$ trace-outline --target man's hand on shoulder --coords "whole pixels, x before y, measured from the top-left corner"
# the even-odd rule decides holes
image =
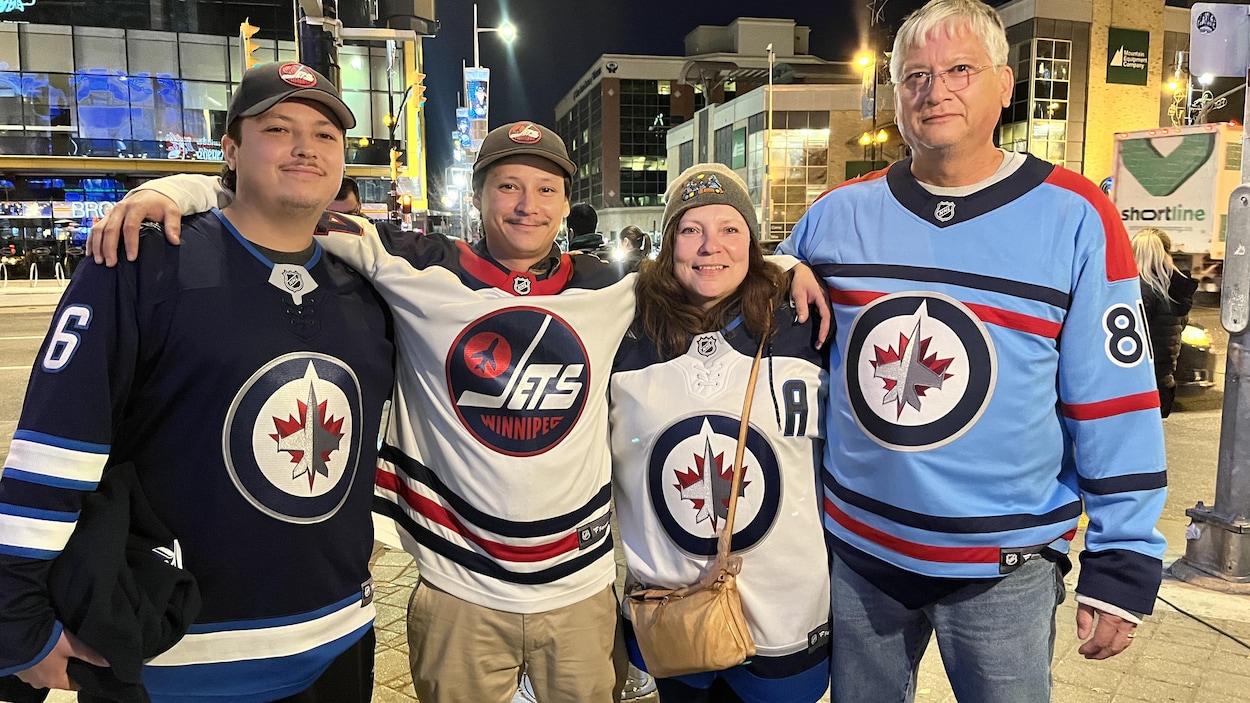
[[[69,659],[76,658],[99,667],[109,667],[108,661],[68,631],[63,631],[50,653],[36,665],[17,674],[22,681],[36,688],[44,688],[70,690],[78,690],[77,684],[68,677],[67,668]]]
[[[96,221],[86,242],[86,255],[92,256],[95,262],[115,266],[118,260],[118,241],[124,237],[126,259],[133,262],[138,256],[140,226],[145,220],[163,223],[166,239],[172,244],[178,245],[182,215],[178,205],[170,198],[153,190],[136,190],[129,194],[101,219]]]

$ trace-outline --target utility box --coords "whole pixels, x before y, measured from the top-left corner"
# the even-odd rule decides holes
[[[1230,194],[1241,183],[1242,127],[1231,123],[1217,123],[1116,133],[1111,197],[1130,236],[1147,227],[1158,227],[1171,237],[1174,253],[1208,256],[1221,261],[1224,257]]]

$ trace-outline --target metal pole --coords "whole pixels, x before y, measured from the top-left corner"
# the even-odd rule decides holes
[[[762,189],[763,197],[763,231],[760,237],[761,241],[768,241],[771,237],[771,177],[770,173],[771,153],[771,140],[773,109],[773,70],[775,55],[772,43],[767,45],[768,59],[768,75],[766,128],[764,143],[764,164]]]
[[[478,39],[479,35],[477,4],[473,3],[473,37],[474,59],[474,67],[476,68],[480,67],[479,48],[479,43]]]
[[[1221,299],[1221,323],[1229,332],[1216,486],[1215,505],[1209,508],[1201,502],[1185,512],[1191,519],[1185,556],[1173,565],[1172,573],[1183,580],[1217,590],[1250,594],[1250,439],[1250,357],[1250,303],[1246,292],[1250,289],[1250,158],[1242,158],[1242,184],[1233,191],[1229,206],[1223,287]],[[1250,130],[1243,131],[1242,154],[1250,153]],[[1250,120],[1250,99],[1247,95],[1245,118]]]

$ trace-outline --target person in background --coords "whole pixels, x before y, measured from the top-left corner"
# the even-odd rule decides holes
[[[615,258],[623,264],[626,271],[632,272],[638,270],[641,262],[647,259],[651,250],[651,241],[649,235],[645,233],[637,226],[630,225],[623,228],[619,234],[618,248]]]
[[[602,234],[597,229],[598,220],[597,213],[589,203],[578,203],[571,206],[570,211],[566,219],[568,242],[568,252],[582,252],[594,255],[602,260],[606,257],[605,241]]]
[[[1176,382],[1174,376],[1181,345],[1181,336],[1188,320],[1198,282],[1177,269],[1170,255],[1170,239],[1164,231],[1157,228],[1147,228],[1138,232],[1132,240],[1133,255],[1140,274],[1142,299],[1153,356],[1154,373],[1159,396],[1161,417],[1168,417],[1174,404]]]
[[[610,384],[614,493],[629,582],[674,589],[698,582],[716,558],[718,528],[727,515],[728,497],[743,401],[757,348],[764,347],[753,405],[732,546],[743,563],[737,582],[746,619],[757,649],[750,661],[729,669],[657,680],[661,700],[694,703],[811,703],[820,699],[829,685],[829,566],[820,515],[817,464],[823,444],[827,356],[817,350],[813,322],[797,323],[786,299],[787,274],[763,257],[756,214],[744,182],[721,164],[697,164],[679,175],[667,191],[663,242],[657,260],[643,263],[637,288],[638,314],[617,355]],[[627,627],[625,638],[635,665],[646,666]]]
[[[1130,647],[1141,619],[1152,612],[1161,580],[1165,540],[1155,527],[1165,503],[1167,478],[1159,400],[1151,377],[1136,266],[1120,216],[1106,196],[1085,177],[1028,155],[1005,152],[994,145],[995,128],[1015,86],[1003,22],[993,8],[976,0],[930,0],[900,26],[891,56],[897,123],[914,156],[837,187],[816,201],[777,250],[794,255],[821,273],[831,290],[837,331],[832,360],[823,473],[825,524],[833,550],[833,701],[852,702],[914,699],[916,672],[933,633],[957,700],[1002,703],[1049,702],[1057,607],[1066,595],[1067,556],[1084,514],[1088,517],[1076,588],[1078,652],[1088,659],[1107,659]]]
[[[363,217],[362,208],[362,203],[357,182],[353,178],[344,176],[342,180],[340,187],[335,199],[327,209],[334,212],[353,215]]]

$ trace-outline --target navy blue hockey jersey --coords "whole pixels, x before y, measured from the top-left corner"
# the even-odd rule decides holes
[[[204,608],[184,639],[145,668],[144,679],[154,701],[263,701],[291,695],[310,685],[332,660],[370,629],[374,612],[368,562],[372,545],[370,508],[381,404],[391,390],[393,354],[388,315],[374,290],[356,273],[315,247],[305,266],[270,263],[216,212],[184,219],[181,247],[167,246],[160,235],[143,237],[139,261],[108,269],[85,262],[63,297],[34,367],[23,411],[0,482],[0,674],[21,670],[42,659],[62,631],[40,587],[50,563],[68,539],[85,492],[92,491],[109,465],[132,460],[153,509],[179,540],[171,549],[199,582]]]

